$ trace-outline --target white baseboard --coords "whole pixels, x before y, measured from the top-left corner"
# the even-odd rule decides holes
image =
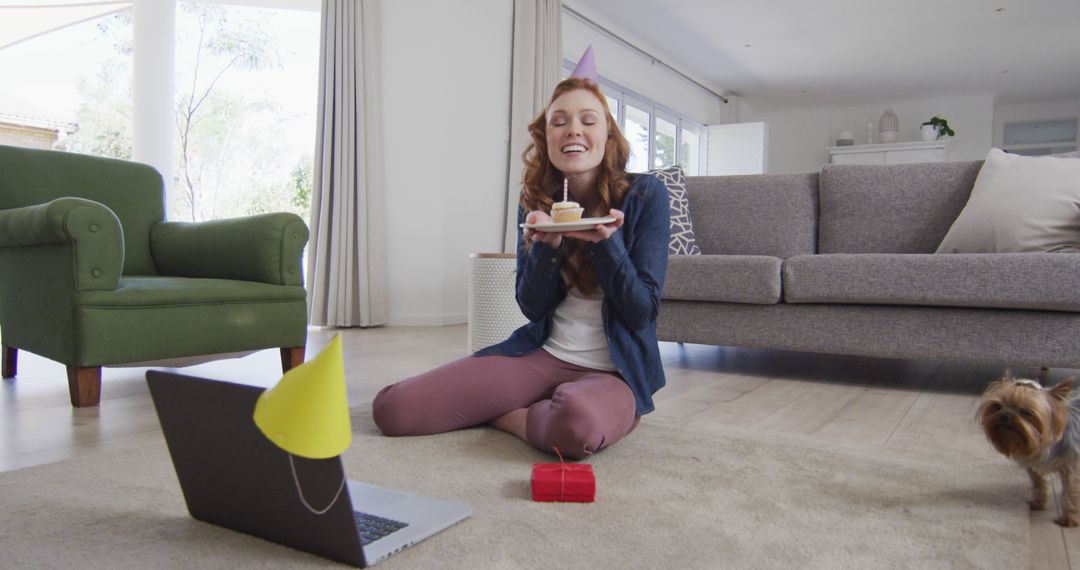
[[[466,314],[454,314],[452,315],[447,315],[443,317],[443,326],[467,324],[468,319]]]
[[[450,315],[389,315],[388,322],[388,326],[444,326],[464,324],[467,323],[467,314],[452,314]]]

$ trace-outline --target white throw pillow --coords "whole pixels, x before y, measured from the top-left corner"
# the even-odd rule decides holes
[[[989,153],[978,175],[967,203],[938,248],[937,253],[1080,252],[1080,160],[1042,156],[1025,156],[1010,154],[994,148]]]

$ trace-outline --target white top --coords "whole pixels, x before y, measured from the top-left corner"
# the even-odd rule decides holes
[[[603,292],[598,292],[589,296],[583,296],[575,286],[569,289],[567,296],[556,308],[553,318],[551,332],[542,349],[559,359],[569,363],[589,368],[608,371],[617,370],[611,359],[602,318]]]

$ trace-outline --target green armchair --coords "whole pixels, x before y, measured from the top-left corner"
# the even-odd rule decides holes
[[[102,366],[279,347],[284,371],[302,362],[308,326],[300,258],[309,234],[303,219],[293,214],[279,213],[200,223],[165,222],[163,183],[157,171],[145,164],[59,152],[0,146],[0,330],[3,378],[16,376],[18,350],[25,350],[66,364],[72,405],[79,407],[99,404]]]

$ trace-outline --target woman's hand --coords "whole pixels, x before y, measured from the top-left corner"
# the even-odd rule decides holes
[[[557,249],[561,246],[562,234],[555,232],[544,232],[529,228],[523,228],[523,237],[527,240],[544,243],[553,248]],[[537,210],[528,213],[525,218],[527,224],[538,224],[551,222],[551,217],[545,212]]]
[[[562,235],[569,238],[579,239],[588,242],[595,243],[609,239],[623,224],[624,220],[624,213],[617,209],[610,209],[609,215],[616,220],[607,224],[597,224],[593,229],[581,231],[566,232]]]

